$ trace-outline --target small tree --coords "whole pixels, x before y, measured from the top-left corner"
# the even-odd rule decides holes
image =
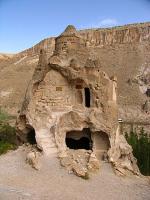
[[[143,175],[150,175],[150,139],[148,135],[149,134],[146,134],[143,128],[141,128],[139,136],[136,132],[136,130],[131,132],[130,133],[130,134],[125,133],[125,137],[126,137],[128,143],[132,146],[133,150],[133,155],[136,157],[138,166],[140,170]]]
[[[9,115],[1,109],[1,106],[0,108],[0,155],[7,152],[8,150],[15,149],[17,146],[18,145],[18,141],[15,128],[9,125],[8,120],[12,119],[12,116]]]

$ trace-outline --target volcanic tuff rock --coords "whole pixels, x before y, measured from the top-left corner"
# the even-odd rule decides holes
[[[78,31],[77,33],[82,39],[89,51],[90,58],[99,60],[100,68],[106,72],[109,76],[116,75],[118,82],[118,92],[119,116],[125,120],[138,120],[149,121],[149,115],[142,110],[143,106],[147,100],[149,103],[149,97],[145,93],[149,86],[150,51],[150,23],[139,24],[135,24],[105,29],[90,29]],[[38,57],[40,49],[44,49],[47,55],[52,55],[55,47],[55,38],[48,38],[33,47],[6,59],[0,58],[0,73],[1,77],[0,84],[0,105],[10,112],[16,114],[24,97],[26,88],[33,74],[34,69],[38,62]],[[81,58],[84,59],[84,54]]]
[[[107,157],[109,162],[113,163],[114,169],[118,172],[124,175],[129,173],[140,174],[132,153],[132,149],[127,143],[121,131],[118,122],[117,87],[117,78],[108,76],[101,68],[101,64],[98,58],[93,58],[84,38],[78,33],[74,27],[69,25],[62,34],[55,39],[55,48],[53,54],[48,54],[44,49],[40,50],[39,62],[35,69],[30,83],[29,83],[21,110],[17,120],[16,126],[18,133],[18,137],[24,142],[32,142],[31,137],[34,137],[38,147],[49,160],[51,156],[58,156],[62,165],[79,176],[85,177],[89,170],[95,170],[99,169],[99,162]]]

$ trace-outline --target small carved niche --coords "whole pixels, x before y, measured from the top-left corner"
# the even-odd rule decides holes
[[[56,91],[62,91],[62,87],[58,86],[56,87]]]

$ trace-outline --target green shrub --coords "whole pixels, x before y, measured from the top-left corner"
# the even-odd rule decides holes
[[[12,150],[16,149],[16,146],[7,142],[1,141],[0,142],[0,155],[6,153],[8,150]]]
[[[0,123],[0,141],[7,142],[13,144],[15,144],[17,141],[16,132],[14,127],[12,127],[7,123]]]
[[[15,132],[15,128],[10,126],[9,124],[1,123],[0,126],[0,155],[5,153],[9,150],[13,150],[17,148],[17,137]]]
[[[129,134],[126,133],[125,136],[127,140],[128,143],[132,146],[133,150],[133,155],[136,157],[138,166],[140,170],[143,175],[150,175],[150,139],[148,135],[148,134],[145,133],[143,127],[140,132],[140,134],[137,134],[136,131],[132,132]]]

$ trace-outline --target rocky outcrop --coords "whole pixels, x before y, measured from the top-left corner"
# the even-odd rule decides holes
[[[55,39],[55,49],[53,55],[48,56],[46,50],[41,50],[38,64],[35,69],[32,79],[28,87],[22,107],[16,125],[18,132],[18,137],[28,139],[34,130],[34,136],[38,147],[49,160],[51,155],[58,156],[62,165],[79,176],[85,177],[88,171],[97,170],[100,168],[100,162],[106,159],[114,165],[114,169],[120,171],[125,175],[129,171],[135,174],[139,173],[136,161],[132,154],[132,149],[127,143],[119,128],[118,119],[117,88],[117,78],[108,76],[101,68],[99,59],[93,59],[90,55],[88,48],[84,44],[84,39],[79,36],[76,30],[73,26],[68,26],[64,32],[59,37]],[[31,165],[34,158],[33,152],[29,157],[31,156]]]
[[[140,24],[134,24],[123,26],[111,28],[108,28],[90,29],[78,31],[78,36],[79,36],[84,39],[85,43],[86,46],[97,47],[103,47],[108,45],[109,46],[117,44],[124,44],[141,43],[150,41],[150,23],[142,23]],[[44,49],[47,53],[51,54],[54,50],[55,46],[55,39],[56,38],[53,37],[42,40],[41,42],[34,46],[26,50],[19,53],[22,56],[28,55],[27,56],[39,55],[40,51],[40,49]]]
[[[123,135],[119,135],[116,140],[115,142],[116,144],[110,149],[108,153],[110,160],[112,163],[114,167],[116,173],[124,176],[126,173],[127,175],[133,173],[137,175],[141,174],[137,166],[136,159],[133,157],[131,145],[127,144],[126,140]]]
[[[39,156],[40,156],[38,152],[34,150],[33,150],[29,152],[26,157],[26,164],[27,162],[30,166],[31,164],[31,167],[37,170],[41,169],[40,168],[39,163]]]
[[[144,24],[137,24],[129,25],[121,27],[118,27],[103,29],[86,30],[80,31],[80,35],[84,37],[84,38],[87,42],[87,46],[93,46],[97,47],[101,46],[102,47],[108,45],[122,44],[126,44],[131,43],[129,44],[136,43],[141,43],[146,41],[150,41],[150,23],[146,23]]]
[[[86,64],[87,66],[95,66],[95,63],[91,62],[96,60],[97,64],[101,70],[106,72],[109,77],[116,75],[118,84],[117,89],[118,95],[119,117],[126,121],[130,119],[136,121],[144,120],[149,121],[149,112],[143,112],[143,106],[149,99],[149,92],[148,94],[149,84],[150,52],[150,44],[149,31],[150,23],[143,23],[105,29],[92,29],[77,31],[75,31],[76,39],[82,51],[78,51],[79,60],[82,61],[82,65]],[[44,49],[47,59],[52,55],[55,49],[55,38],[48,38],[31,48],[17,54],[11,58],[0,60],[0,73],[1,77],[0,84],[0,106],[4,107],[11,114],[17,115],[25,94],[25,89],[28,85],[31,79],[38,62],[38,57],[40,53],[40,49]],[[78,67],[78,61],[73,58],[75,53],[72,48],[70,65],[77,69]],[[63,48],[65,53],[66,43],[63,37],[63,44],[60,40],[61,47],[58,43],[58,48]],[[52,60],[60,60],[57,56],[53,56]],[[74,35],[74,29],[71,29],[72,35]],[[88,60],[86,56],[84,56],[88,54]],[[38,70],[40,74],[40,66]]]

